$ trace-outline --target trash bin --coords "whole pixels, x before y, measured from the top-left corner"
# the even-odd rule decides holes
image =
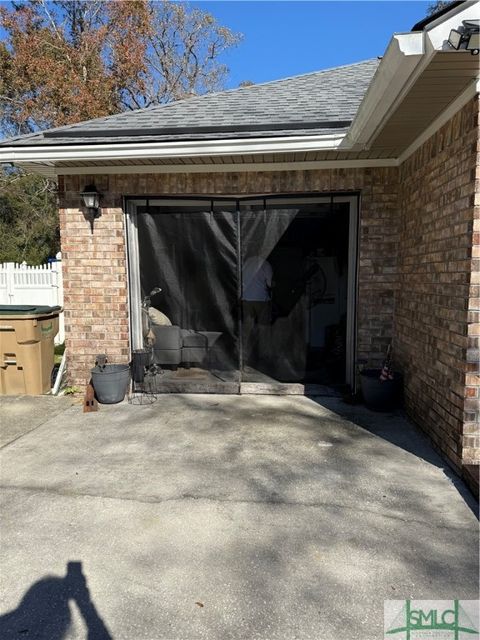
[[[37,395],[47,393],[51,390],[51,374],[54,364],[54,338],[58,332],[61,307],[16,305],[0,305],[0,395]]]

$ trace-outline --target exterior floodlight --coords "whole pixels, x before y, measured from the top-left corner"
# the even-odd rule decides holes
[[[448,43],[455,49],[458,50],[460,46],[462,39],[462,34],[458,31],[454,29],[453,28],[450,32],[448,39]]]
[[[451,30],[448,39],[448,43],[454,50],[465,50],[470,51],[472,55],[478,55],[480,51],[480,20],[474,19],[476,20],[464,20],[459,28]]]
[[[90,222],[91,232],[93,233],[94,220],[100,217],[101,214],[100,209],[100,194],[94,185],[88,185],[80,195],[87,210],[87,217]]]
[[[470,35],[466,48],[467,50],[471,51],[472,55],[478,55],[480,51],[480,33],[478,32]]]

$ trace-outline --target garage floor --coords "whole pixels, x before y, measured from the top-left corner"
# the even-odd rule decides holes
[[[2,399],[2,430],[7,432],[1,462],[0,638],[80,639],[93,638],[122,640],[193,639],[374,639],[382,637],[384,599],[478,598],[477,521],[472,511],[473,501],[461,481],[450,474],[422,436],[400,416],[374,414],[330,398],[317,401],[303,397],[166,395],[150,406],[114,405],[92,414],[82,414],[80,406],[53,399]],[[20,412],[17,428],[12,426]]]

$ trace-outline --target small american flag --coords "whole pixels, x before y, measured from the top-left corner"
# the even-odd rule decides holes
[[[391,356],[391,344],[389,344],[387,351],[386,357],[383,363],[380,375],[380,381],[392,380],[394,377],[392,369]]]

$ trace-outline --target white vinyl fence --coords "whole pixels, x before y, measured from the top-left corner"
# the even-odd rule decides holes
[[[14,263],[0,263],[0,305],[32,305],[63,306],[63,289],[62,266],[61,260],[40,266],[30,266],[25,263],[20,264]],[[59,332],[54,343],[61,344],[64,340],[64,317],[60,314]]]

